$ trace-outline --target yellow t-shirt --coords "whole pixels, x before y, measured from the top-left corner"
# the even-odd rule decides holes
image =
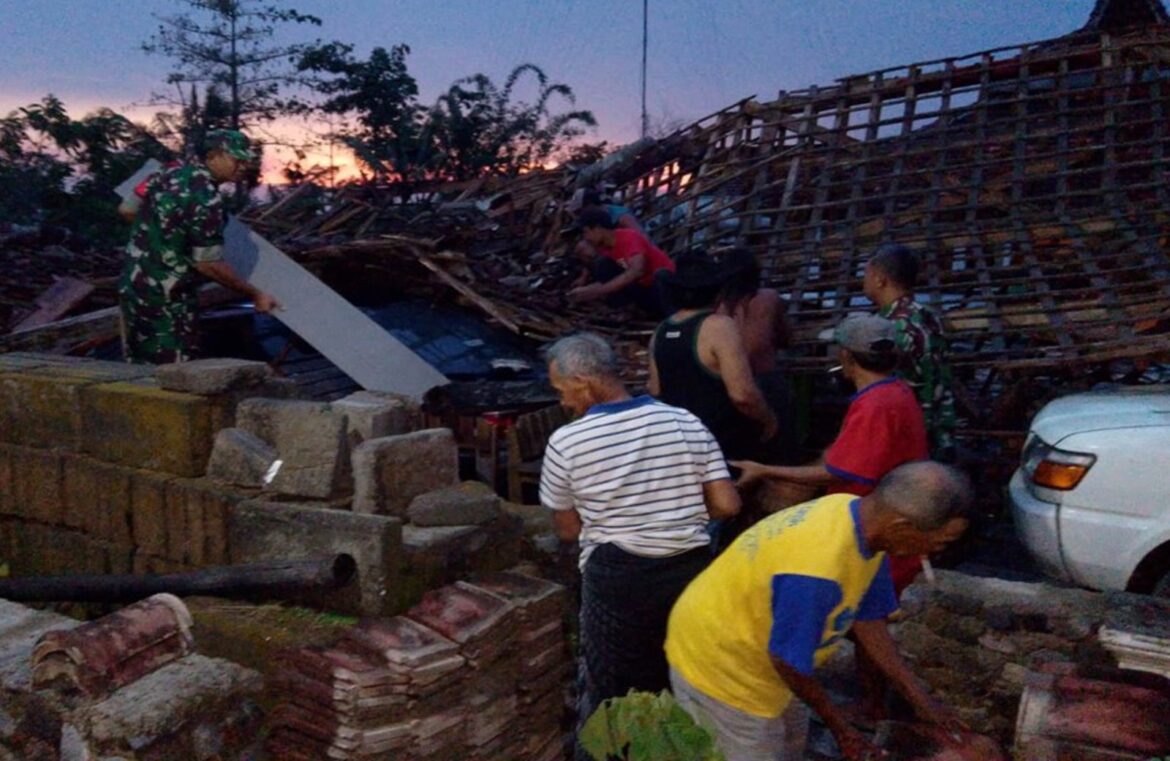
[[[793,694],[771,664],[772,654],[806,675],[827,659],[855,620],[883,619],[898,607],[884,553],[869,553],[857,519],[857,496],[836,493],[767,517],[743,534],[685,589],[671,612],[665,648],[669,664],[698,690],[735,708],[760,717],[777,717],[787,706]]]

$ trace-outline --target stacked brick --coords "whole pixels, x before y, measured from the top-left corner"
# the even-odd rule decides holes
[[[271,715],[268,748],[272,756],[293,761],[326,758],[340,761],[391,758],[407,761],[426,759],[522,760],[549,761],[562,756],[560,727],[569,662],[563,637],[564,591],[559,585],[508,571],[486,578],[481,585],[460,582],[431,592],[403,617],[366,620],[349,630],[333,648],[303,648],[290,656],[286,667],[270,680],[279,704]]]
[[[0,560],[9,564],[12,576],[82,573],[172,572],[228,562],[229,511],[243,495],[202,477],[215,433],[232,416],[233,400],[221,396],[184,393],[161,388],[153,376],[153,368],[50,355],[11,353],[0,355]]]

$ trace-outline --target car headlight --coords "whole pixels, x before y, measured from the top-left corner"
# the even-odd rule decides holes
[[[1083,479],[1097,459],[1095,455],[1064,450],[1051,446],[1034,434],[1027,443],[1022,456],[1022,469],[1034,485],[1044,488],[1063,491],[1074,489]]]

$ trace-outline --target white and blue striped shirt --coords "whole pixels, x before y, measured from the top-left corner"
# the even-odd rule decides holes
[[[544,457],[540,488],[541,503],[554,510],[577,509],[582,522],[580,566],[583,570],[592,550],[599,544],[612,543],[633,554],[654,557],[672,556],[710,543],[705,529],[708,519],[702,484],[730,477],[718,443],[698,418],[684,409],[672,407],[645,395],[628,400],[595,405],[581,418],[558,429],[551,435]]]

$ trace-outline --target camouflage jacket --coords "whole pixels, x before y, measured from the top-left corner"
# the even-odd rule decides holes
[[[953,432],[955,425],[955,413],[951,371],[947,356],[947,346],[941,321],[931,309],[915,301],[912,296],[903,296],[880,310],[879,315],[893,321],[895,328],[895,340],[900,357],[898,373],[913,389],[923,409],[932,456],[947,458],[953,446]]]
[[[209,172],[201,166],[183,164],[162,171],[147,181],[144,197],[133,226],[120,288],[123,297],[158,305],[194,304],[195,289],[201,280],[194,268],[196,262],[218,261],[222,258],[224,218],[223,201]]]

